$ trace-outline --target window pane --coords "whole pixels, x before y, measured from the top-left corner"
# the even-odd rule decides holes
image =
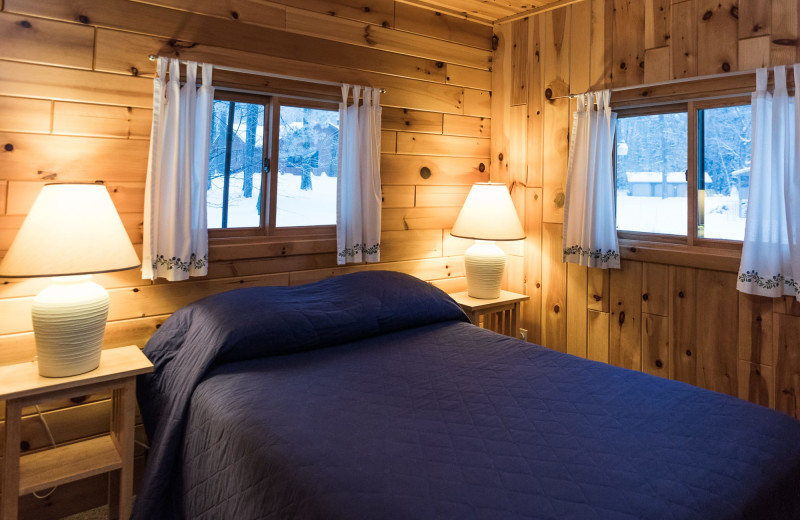
[[[617,229],[622,230],[677,235],[686,235],[687,229],[687,112],[621,118],[617,120],[615,157],[616,163]]]
[[[280,106],[279,156],[276,227],[331,225],[336,223],[337,160],[338,150],[338,111],[286,106]]]
[[[236,228],[260,226],[263,142],[264,130],[264,106],[259,104],[215,100],[214,104],[209,167],[207,199],[207,220],[209,228]]]
[[[698,180],[698,237],[738,240],[743,240],[749,188],[751,125],[751,106],[739,106],[708,109],[701,111],[700,119],[701,123],[700,134],[702,141],[702,150],[698,150],[700,163],[704,172],[703,178]]]

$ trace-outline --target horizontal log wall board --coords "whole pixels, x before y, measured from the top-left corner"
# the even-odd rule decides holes
[[[494,26],[498,44],[492,67],[491,179],[510,183],[519,214],[524,217],[527,237],[523,257],[515,269],[511,289],[531,297],[523,306],[522,326],[528,329],[528,339],[553,349],[731,394],[800,418],[800,304],[790,298],[771,299],[738,293],[735,286],[740,254],[734,249],[684,249],[673,245],[622,241],[622,269],[606,271],[562,263],[563,207],[572,116],[576,104],[565,96],[605,88],[626,88],[612,93],[612,106],[635,106],[643,102],[687,100],[712,94],[747,94],[754,88],[754,74],[742,75],[759,67],[794,63],[800,60],[797,43],[800,30],[800,3],[796,0],[587,0],[521,20]],[[684,81],[701,76],[715,76],[708,80]]]
[[[217,87],[338,100],[340,89],[323,83],[346,81],[386,88],[382,97],[383,262],[374,266],[336,266],[335,240],[323,236],[300,240],[290,237],[266,243],[212,243],[208,277],[177,283],[143,281],[138,270],[98,275],[94,279],[108,289],[112,300],[105,348],[144,343],[176,308],[210,294],[238,287],[300,284],[363,269],[386,269],[409,273],[452,292],[466,289],[462,256],[468,242],[448,236],[471,183],[489,180],[492,27],[391,0],[314,0],[270,1],[158,0],[145,2],[121,0],[5,0],[0,3],[0,256],[4,255],[45,181],[104,181],[137,250],[141,255],[144,190],[152,112],[153,54],[170,55],[224,66],[323,82],[314,83],[218,70],[214,76]],[[48,284],[47,279],[5,279],[0,285],[0,365],[30,361],[35,354],[30,313],[32,297]],[[74,441],[107,429],[109,395],[93,395],[80,402],[51,403],[42,409],[58,443]],[[90,479],[61,487],[45,500],[25,496],[20,505],[22,518],[55,519],[105,502],[105,482]],[[50,443],[34,410],[25,410],[22,438],[28,451],[44,448]],[[138,450],[137,475],[144,462],[144,451]],[[147,441],[139,425],[139,440]]]

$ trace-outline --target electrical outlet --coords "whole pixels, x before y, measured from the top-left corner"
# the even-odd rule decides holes
[[[521,340],[527,341],[528,339],[528,330],[523,328],[520,328],[519,331],[519,336]]]

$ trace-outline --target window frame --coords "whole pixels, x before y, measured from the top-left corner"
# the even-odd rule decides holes
[[[303,240],[336,238],[336,224],[326,225],[282,227],[276,227],[278,166],[279,158],[280,116],[280,106],[286,106],[338,111],[338,103],[331,101],[273,95],[249,93],[217,88],[214,95],[214,100],[259,104],[264,106],[264,127],[261,158],[262,170],[260,195],[262,208],[260,225],[256,227],[208,228],[209,245],[236,244],[246,244],[279,241],[284,241],[288,238]],[[269,164],[269,171],[264,170],[264,164]]]
[[[699,120],[702,110],[750,104],[750,95],[731,95],[645,106],[627,106],[616,110],[619,119],[623,118],[681,112],[687,112],[687,226],[686,235],[673,235],[623,230],[617,230],[623,257],[650,261],[657,260],[654,254],[665,253],[671,257],[670,263],[697,266],[705,262],[697,260],[697,255],[708,255],[708,261],[716,268],[720,262],[736,271],[743,241],[699,237],[697,225],[699,220],[698,185],[698,172],[702,170],[699,161],[699,148],[704,144],[700,142]],[[686,262],[674,261],[676,253],[692,253]],[[614,173],[616,182],[616,152],[613,156]],[[639,253],[653,251],[654,255],[645,254],[645,258]],[[614,151],[617,144],[615,132]],[[616,189],[615,191],[615,213],[616,211]],[[734,254],[736,262],[734,267],[733,258]]]

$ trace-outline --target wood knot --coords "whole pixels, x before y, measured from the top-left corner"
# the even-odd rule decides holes
[[[535,285],[535,287],[538,288],[536,289],[541,288],[541,284],[537,282]]]
[[[691,357],[692,355],[692,351],[687,349],[685,353],[687,355],[685,356]]]
[[[544,94],[546,99],[551,99],[553,95],[552,90],[551,88],[546,88]]]
[[[625,319],[625,312],[623,311],[622,310],[619,314],[619,319],[618,317],[619,324],[621,327],[624,323]]]
[[[642,296],[642,300],[644,301],[648,301],[649,300],[649,296],[648,293],[644,293]]]
[[[20,444],[20,451],[23,452],[30,450],[30,443],[27,441],[21,441]]]
[[[560,311],[560,307],[559,305],[555,305],[553,309],[554,311],[554,313],[558,314]]]
[[[663,362],[659,359],[658,358],[655,362],[655,366],[658,368],[662,368],[663,366]]]
[[[624,62],[621,62],[619,66],[621,70],[626,70],[627,66],[628,65]]]
[[[498,47],[499,43],[499,39],[497,35],[493,34],[491,40],[491,47],[493,51],[496,51]],[[439,13],[436,14],[439,15]]]
[[[239,16],[239,13],[236,11],[231,11],[231,16],[234,20],[238,20]]]
[[[82,396],[78,396],[70,398],[71,403],[80,404],[84,402],[88,399],[88,395],[80,395]]]
[[[739,18],[739,10],[737,5],[732,5],[729,11],[729,12],[732,17],[738,20]]]
[[[684,298],[684,293],[683,291],[679,291],[678,293],[678,297],[680,298]]]
[[[498,159],[499,161],[503,161],[504,157],[505,156],[501,153],[499,154],[498,155]]]
[[[25,20],[23,21],[17,22],[19,23],[17,24],[26,29],[28,29],[32,28],[32,24],[29,21]]]
[[[722,67],[721,67],[724,72],[730,72],[731,68],[730,64],[726,62],[723,62]]]
[[[366,6],[368,7],[364,7],[363,10],[366,13],[372,12],[371,11],[370,7]]]
[[[703,14],[702,19],[703,21],[707,21],[712,18],[713,14],[714,13],[710,10],[708,10]]]
[[[131,67],[130,71],[133,76],[138,77],[139,73],[139,72],[138,68],[134,67]]]
[[[9,143],[4,145],[4,150],[8,152],[10,152],[14,150],[14,145]]]
[[[444,67],[444,62],[438,61],[437,61],[435,65],[436,67],[440,69]]]
[[[83,15],[79,15],[78,17],[78,21],[83,24],[88,24],[90,23],[90,19],[87,16]]]
[[[484,172],[485,172],[486,167],[484,163],[481,162],[478,167],[479,172],[483,173]]]

